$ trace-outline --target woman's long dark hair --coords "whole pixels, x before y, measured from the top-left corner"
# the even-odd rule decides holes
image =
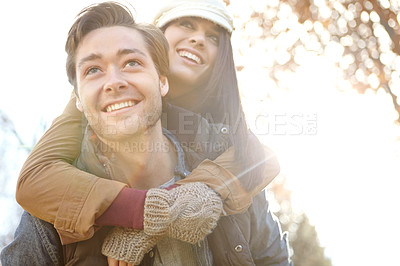
[[[198,101],[197,112],[200,113],[211,122],[218,123],[223,123],[229,125],[233,137],[233,141],[236,151],[236,158],[243,162],[243,152],[247,150],[248,140],[248,134],[247,125],[242,107],[240,98],[232,48],[229,35],[226,31],[221,31],[217,56],[209,81],[203,89],[200,95],[204,96]]]
[[[254,135],[249,131],[241,103],[235,66],[230,36],[224,29],[220,34],[219,44],[217,57],[209,81],[202,91],[200,95],[204,95],[201,100],[199,98],[199,104],[196,111],[212,122],[217,123],[223,123],[229,125],[235,149],[235,159],[240,162],[242,174],[247,176],[242,181],[243,185],[248,188],[254,188],[263,178],[265,168],[264,159],[264,150],[262,145]]]
[[[196,98],[196,105],[183,107],[201,115],[211,123],[221,123],[229,125],[230,131],[235,152],[235,160],[241,167],[242,174],[239,177],[243,186],[248,189],[254,188],[261,183],[265,169],[265,156],[263,146],[253,134],[248,129],[241,103],[231,42],[229,33],[225,30],[221,30],[220,34],[217,57],[210,77],[208,82],[202,87],[189,91],[185,96],[189,95]],[[173,103],[179,106],[179,99],[174,99]],[[164,32],[169,25],[167,24],[161,30]]]

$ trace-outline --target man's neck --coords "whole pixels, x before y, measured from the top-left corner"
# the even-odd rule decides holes
[[[115,142],[108,142],[105,155],[113,160],[119,169],[119,172],[125,176],[125,181],[131,187],[139,189],[148,189],[160,186],[170,180],[174,175],[174,170],[177,163],[177,155],[174,146],[171,142],[162,132],[161,126],[157,125],[144,134]]]

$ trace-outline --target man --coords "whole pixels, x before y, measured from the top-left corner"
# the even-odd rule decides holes
[[[109,179],[116,179],[137,189],[146,190],[172,184],[180,177],[175,174],[176,165],[184,165],[182,161],[178,162],[180,150],[173,136],[161,128],[162,97],[168,92],[168,81],[165,74],[169,65],[158,59],[167,57],[168,47],[161,31],[152,26],[144,26],[132,23],[131,25],[111,25],[105,24],[95,29],[77,31],[76,35],[82,34],[81,38],[75,37],[76,44],[71,44],[71,52],[76,71],[77,107],[85,114],[90,128],[86,136],[92,136],[92,132],[96,137],[82,152],[78,164],[91,171],[90,167],[97,164],[106,167]],[[165,226],[159,224],[167,221],[160,221],[162,213],[157,211],[158,206],[169,193],[163,194],[164,190],[153,190],[147,193],[145,216],[145,232],[157,236],[165,232]],[[74,260],[79,248],[92,247],[91,243],[98,242],[95,237],[89,240],[65,247],[65,256],[68,261]],[[221,199],[209,197],[202,200],[213,203],[210,213],[203,215],[217,220],[221,212]],[[192,250],[191,244],[170,240],[166,249],[171,245],[183,250]],[[183,253],[182,264],[195,260],[193,255],[180,252],[172,255],[176,259]],[[84,27],[100,18],[94,16],[88,22],[76,23],[77,27]],[[147,239],[137,247],[141,248],[154,239],[145,235],[141,235]],[[120,13],[116,5],[109,5],[108,8],[114,9]],[[173,193],[183,188],[183,186],[170,191]],[[104,159],[102,163],[97,162],[101,155]],[[139,259],[131,262],[138,263],[142,259],[138,253]],[[177,227],[179,236],[182,232],[182,228]],[[103,4],[108,17],[107,4]],[[160,259],[166,260],[166,256],[160,255]],[[157,255],[163,251],[159,246]],[[195,232],[186,232],[193,236]],[[100,8],[99,15],[104,10]],[[202,193],[201,189],[195,193]],[[114,255],[110,250],[109,255]],[[194,239],[194,243],[200,239]]]
[[[162,129],[160,120],[161,112],[161,98],[168,92],[168,81],[166,76],[168,69],[167,53],[169,49],[161,32],[152,27],[137,25],[120,5],[113,3],[105,3],[90,7],[87,11],[96,11],[97,15],[90,19],[86,17],[88,13],[82,12],[79,24],[75,24],[79,33],[72,36],[68,45],[68,64],[74,66],[68,76],[77,90],[77,106],[85,115],[89,123],[80,158],[75,164],[83,169],[111,179],[118,177],[119,181],[139,189],[149,189],[145,204],[144,230],[139,231],[117,227],[110,232],[108,227],[102,227],[91,239],[64,246],[64,264],[104,264],[108,261],[99,253],[103,240],[107,236],[102,249],[104,254],[115,259],[132,263],[153,263],[157,265],[186,265],[199,263],[205,265],[225,265],[229,262],[241,265],[288,265],[288,254],[279,251],[288,249],[275,220],[268,216],[268,206],[262,193],[256,197],[252,206],[245,213],[221,218],[214,232],[204,238],[214,227],[221,212],[221,203],[217,195],[199,183],[189,184],[174,188],[169,185],[185,175],[186,168],[180,144],[173,135]],[[40,221],[33,219],[34,228],[43,236],[42,231],[51,235],[51,227],[40,225]],[[56,244],[42,241],[48,256],[60,251]],[[227,140],[217,135],[213,138],[222,142]],[[174,203],[185,201],[186,205]],[[167,186],[169,190],[157,188]]]

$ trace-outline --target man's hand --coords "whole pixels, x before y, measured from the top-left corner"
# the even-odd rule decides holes
[[[107,258],[108,264],[110,266],[134,266],[134,265],[123,261],[119,261],[109,257]]]

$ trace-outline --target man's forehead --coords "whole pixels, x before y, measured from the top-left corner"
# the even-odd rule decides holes
[[[77,58],[82,58],[94,54],[99,55],[112,53],[116,55],[123,55],[133,53],[139,54],[147,57],[149,54],[146,43],[141,33],[135,29],[122,26],[113,26],[111,27],[105,27],[93,30],[86,35],[79,44],[77,51]]]

